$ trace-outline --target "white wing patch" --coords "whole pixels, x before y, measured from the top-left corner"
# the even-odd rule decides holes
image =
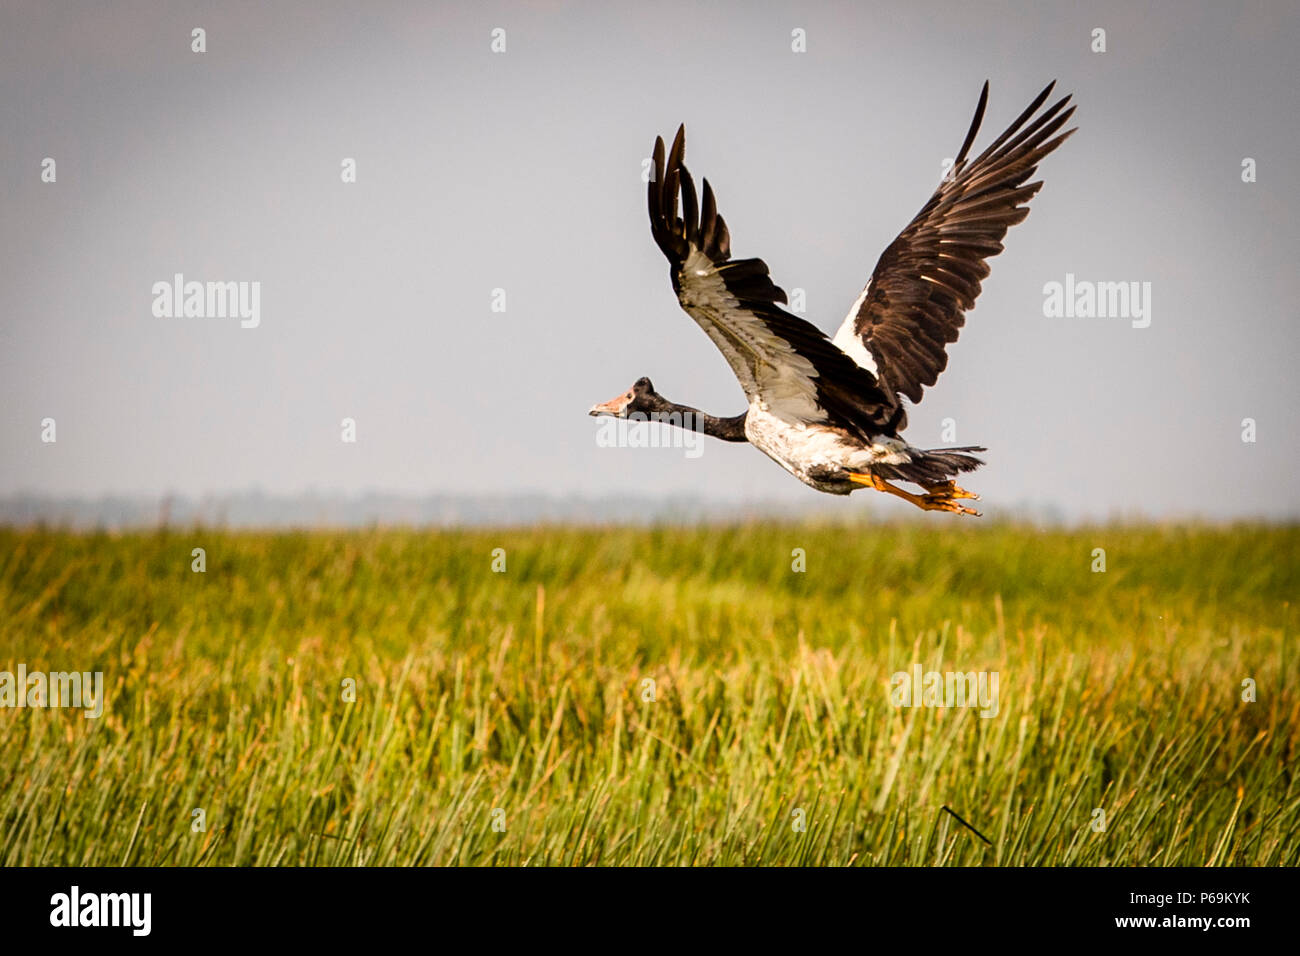
[[[740,306],[709,258],[693,244],[679,275],[679,299],[683,307],[698,323],[724,356],[744,389],[749,401],[785,420],[811,422],[824,419],[825,413],[817,401],[816,370],[812,363],[793,349],[788,342],[769,329],[760,317]]]
[[[864,345],[861,336],[857,334],[855,327],[858,313],[870,291],[871,285],[867,285],[851,307],[846,318],[832,340],[833,344],[852,359],[858,366],[870,372],[873,376],[878,378],[877,366],[873,357]]]

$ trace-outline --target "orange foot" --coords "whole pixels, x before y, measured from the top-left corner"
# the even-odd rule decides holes
[[[979,499],[978,495],[961,488],[951,481],[925,487],[927,492],[922,495],[913,494],[895,486],[873,474],[850,472],[848,476],[850,481],[899,497],[924,510],[931,511],[943,511],[952,513],[979,516],[979,512],[961,505],[956,499]]]

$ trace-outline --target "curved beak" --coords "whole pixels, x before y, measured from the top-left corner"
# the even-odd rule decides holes
[[[620,417],[632,398],[625,392],[608,401],[594,405],[589,411],[590,416],[605,416]]]

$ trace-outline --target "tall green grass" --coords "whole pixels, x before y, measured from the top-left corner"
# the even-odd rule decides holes
[[[1296,653],[1300,528],[1098,528],[1066,532],[937,522],[902,527],[754,526],[702,529],[246,534],[203,530],[119,535],[0,531],[0,669],[104,671],[108,707],[97,721],[70,710],[0,710],[0,865],[810,864],[815,865],[1275,865],[1300,863],[1300,788],[1292,768],[1300,735]],[[997,671],[1000,713],[986,720],[972,710],[893,707],[889,677],[916,662],[933,671]],[[194,547],[206,549],[207,572],[191,571]],[[942,810],[945,805],[973,824],[991,846]],[[494,548],[505,548],[506,572],[492,572]],[[1095,548],[1105,549],[1106,572],[1092,572]],[[792,571],[793,549],[804,549],[806,572]],[[1242,701],[1246,678],[1257,685],[1255,702]],[[356,681],[355,703],[342,699],[347,678]]]

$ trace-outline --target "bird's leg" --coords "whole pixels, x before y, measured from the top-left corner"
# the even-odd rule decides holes
[[[873,488],[878,491],[895,495],[921,508],[921,496],[915,495],[893,485],[871,473],[858,473],[849,471],[848,476],[851,482]]]
[[[979,495],[961,488],[952,479],[941,483],[930,485],[923,485],[926,491],[923,500],[930,502],[940,510],[950,511],[954,513],[965,514],[980,516],[980,512],[957,504],[956,499],[970,499],[979,500]]]
[[[937,495],[955,499],[969,499],[980,500],[980,495],[961,488],[954,481],[951,480],[933,485],[923,485],[928,495]]]
[[[952,482],[927,487],[927,493],[923,495],[913,494],[895,486],[873,474],[849,472],[848,477],[851,482],[871,487],[879,491],[897,496],[923,510],[935,510],[968,515],[979,516],[979,512],[958,504],[955,498],[974,498],[978,496],[959,488]]]

